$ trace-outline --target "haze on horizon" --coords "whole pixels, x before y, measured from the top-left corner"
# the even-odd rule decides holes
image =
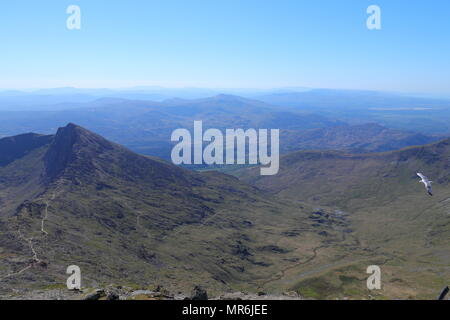
[[[450,27],[448,0],[435,0],[432,6],[426,1],[385,1],[350,0],[343,3],[323,0],[270,2],[248,1],[150,1],[58,1],[43,0],[38,3],[20,0],[3,4],[0,13],[0,40],[6,48],[0,51],[0,89],[59,88],[63,87],[124,89],[140,86],[159,86],[167,88],[262,89],[301,87],[383,91],[450,97],[450,42],[448,38]],[[382,30],[367,30],[367,7],[373,4],[381,7]],[[66,29],[67,6],[77,4],[81,9],[81,30]]]

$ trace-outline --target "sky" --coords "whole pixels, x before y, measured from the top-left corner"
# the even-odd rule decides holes
[[[450,0],[370,0],[291,0],[68,0],[9,0],[0,2],[0,88],[11,89],[62,87],[99,88],[118,88],[140,86],[231,88],[270,88],[293,87],[360,89],[422,93],[450,94]],[[69,16],[66,12],[68,5],[78,5],[81,10],[81,30],[69,30],[65,24]],[[369,5],[378,5],[381,9],[381,30],[369,30],[366,25],[368,15],[366,11]]]

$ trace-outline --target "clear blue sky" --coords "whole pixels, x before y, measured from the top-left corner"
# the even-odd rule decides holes
[[[370,0],[291,0],[126,0],[13,0],[0,2],[0,88],[27,88],[73,86],[80,87],[127,87],[142,85],[248,88],[259,88],[294,86],[387,90],[392,91],[450,93],[450,0]],[[382,31],[369,31],[366,27],[366,8],[373,3],[382,8]],[[72,4],[80,5],[82,13],[82,28],[78,31],[69,31],[66,27],[66,7]]]

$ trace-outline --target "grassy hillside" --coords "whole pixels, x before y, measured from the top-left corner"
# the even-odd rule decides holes
[[[317,250],[336,247],[336,251],[330,250],[329,257],[337,259],[342,252],[358,250],[352,237],[342,237],[348,222],[340,219],[333,219],[325,225],[319,225],[309,218],[314,208],[278,200],[233,177],[215,172],[197,173],[176,167],[163,161],[136,154],[76,125],[71,124],[59,129],[49,145],[41,147],[0,169],[1,195],[2,202],[9,203],[8,210],[3,206],[0,216],[0,277],[2,294],[19,293],[32,289],[44,289],[65,285],[67,266],[74,264],[81,266],[84,286],[94,286],[115,283],[143,287],[161,284],[175,291],[189,292],[195,284],[204,285],[211,293],[238,290],[282,292],[290,288],[290,283],[273,285],[290,269],[299,267],[315,258]]]
[[[449,277],[449,202],[447,198],[449,142],[383,154],[349,155],[333,152],[299,152],[283,157],[280,174],[269,178],[258,177],[252,169],[243,171],[243,179],[256,184],[252,186],[231,176],[212,171],[199,173],[176,167],[161,160],[136,154],[76,125],[71,124],[58,130],[48,144],[36,145],[23,155],[0,167],[0,259],[0,295],[19,295],[31,290],[43,290],[65,286],[67,266],[75,264],[81,267],[83,287],[105,286],[112,283],[142,288],[153,287],[159,283],[175,292],[188,293],[195,284],[204,285],[212,295],[230,291],[241,291],[277,293],[292,290],[310,298],[433,298]],[[366,290],[366,267],[372,264],[383,266],[383,290],[375,292]],[[436,180],[436,197],[429,197],[414,175],[418,169]]]
[[[398,151],[374,154],[353,155],[335,152],[297,152],[286,156],[281,159],[280,173],[276,176],[262,177],[257,174],[256,169],[245,169],[239,172],[242,180],[249,182],[263,190],[290,200],[304,202],[346,212],[353,226],[354,235],[362,246],[372,250],[374,261],[383,264],[383,269],[387,276],[384,283],[385,289],[377,293],[381,297],[417,298],[432,297],[447,283],[450,276],[450,184],[450,140],[445,140],[438,143],[420,147],[413,147]],[[339,280],[340,276],[349,276],[345,270],[364,269],[363,265],[356,263],[344,269],[331,267],[309,279],[303,279],[294,287],[302,291],[301,288],[311,286],[311,296],[333,296],[332,292],[351,288],[358,283],[355,278],[349,283]],[[417,172],[422,172],[434,181],[434,197],[429,197],[416,175]]]

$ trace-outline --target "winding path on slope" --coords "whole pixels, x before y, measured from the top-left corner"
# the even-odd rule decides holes
[[[45,202],[44,216],[41,221],[41,231],[46,237],[48,234],[48,233],[45,229],[45,222],[48,218],[48,209],[50,205],[50,202],[54,200],[57,194],[58,190],[58,188],[61,186],[58,184],[49,200],[48,198]]]
[[[32,258],[32,262],[27,266],[20,270],[16,272],[5,275],[7,276],[0,277],[0,281],[17,276],[23,273],[34,266],[37,263],[41,263],[42,261],[38,256],[37,252],[34,247],[33,242],[35,237],[26,238],[22,233],[19,226],[17,231],[19,238],[26,242],[30,249],[33,254]],[[50,205],[51,201],[53,201],[58,193],[58,189],[61,185],[62,181],[56,184],[55,189],[52,194],[52,195],[49,199],[45,200],[44,216],[41,220],[41,231],[44,235],[44,238],[50,234],[45,230],[45,222],[48,218],[48,209]]]

